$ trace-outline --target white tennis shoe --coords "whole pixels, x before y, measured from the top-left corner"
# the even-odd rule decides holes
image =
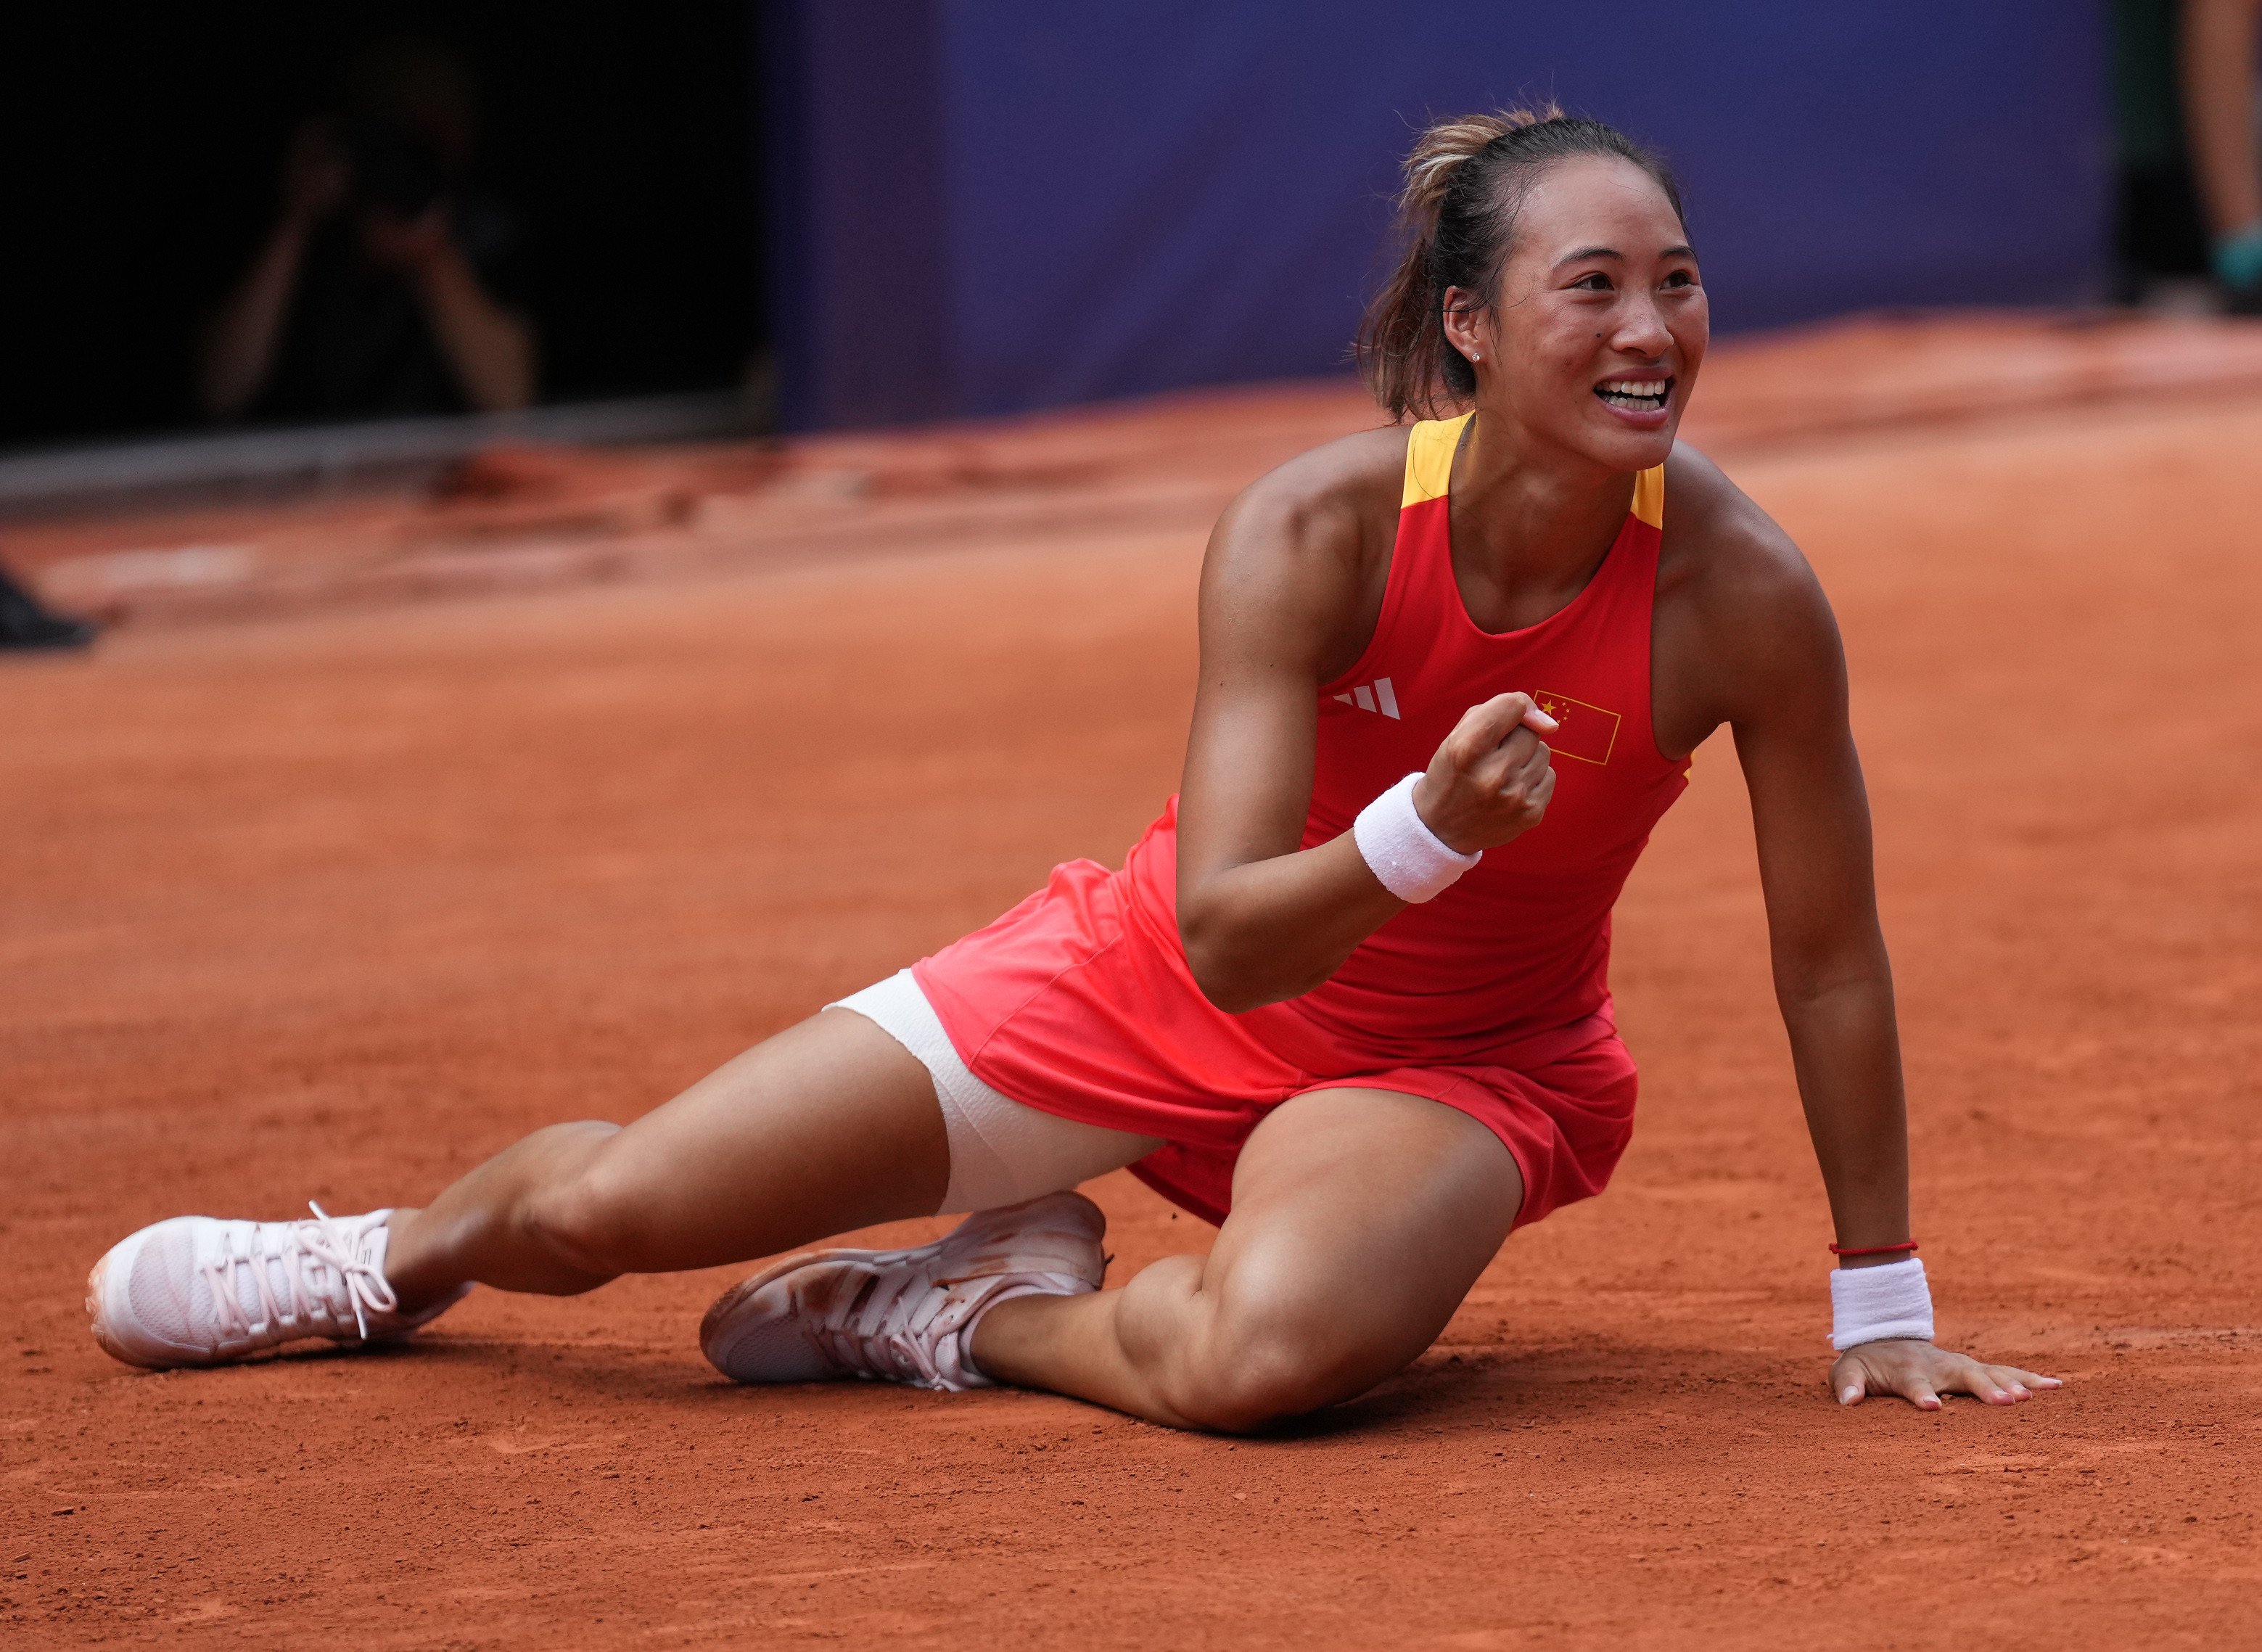
[[[740,1383],[799,1382],[846,1377],[895,1381],[951,1392],[994,1384],[973,1365],[969,1346],[975,1322],[997,1302],[1030,1294],[1075,1295],[1098,1290],[1105,1272],[1105,1217],[1092,1201],[1071,1191],[972,1215],[941,1241],[899,1251],[830,1250],[787,1259],[745,1280],[724,1295],[707,1313],[701,1330],[702,1352],[719,1371]]]
[[[404,1315],[383,1273],[391,1209],[333,1218],[310,1201],[313,1218],[277,1223],[180,1216],[142,1229],[115,1246],[96,1265],[88,1280],[87,1305],[95,1338],[105,1351],[126,1363],[154,1368],[225,1364],[297,1340],[317,1338],[360,1344],[407,1335],[460,1300],[469,1285],[418,1314]]]

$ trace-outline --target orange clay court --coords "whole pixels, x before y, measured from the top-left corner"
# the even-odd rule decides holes
[[[1826,349],[1858,414],[1825,429],[1800,410],[1801,340],[1720,350],[1687,427],[1807,550],[1847,632],[1909,1063],[1917,1220],[1949,1339],[2069,1380],[2021,1407],[1831,1403],[1822,1308],[1829,1226],[1771,999],[1747,811],[1724,740],[1709,746],[1619,906],[1615,991],[1645,1082],[1635,1142],[1609,1192],[1515,1236],[1430,1356],[1325,1421],[1259,1441],[1197,1437],[1034,1393],[730,1386],[699,1358],[699,1313],[743,1269],[628,1280],[569,1302],[480,1293],[407,1348],[152,1375],[112,1363],[86,1334],[83,1277],[116,1237],[184,1208],[285,1218],[309,1192],[336,1211],[416,1199],[541,1122],[639,1112],[757,1039],[991,918],[1071,855],[1115,861],[1174,784],[1192,694],[1194,577],[1209,517],[1263,467],[1373,416],[1348,386],[1193,397],[1020,424],[756,449],[483,460],[433,496],[360,497],[17,530],[5,548],[53,594],[126,617],[91,657],[8,665],[0,783],[7,1345],[0,1350],[0,1636],[14,1646],[485,1648],[508,1644],[1142,1648],[2227,1647],[2262,1643],[2262,1160],[2256,1122],[2262,907],[2262,350],[2235,328],[2134,324],[2085,330],[1989,323],[1840,328]],[[1209,1234],[1120,1172],[1091,1187],[1111,1218],[1112,1280]]]

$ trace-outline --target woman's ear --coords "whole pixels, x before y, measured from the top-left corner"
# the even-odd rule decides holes
[[[1479,325],[1487,310],[1475,292],[1466,288],[1456,286],[1447,288],[1441,300],[1443,327],[1450,346],[1473,364],[1481,361],[1486,349]]]

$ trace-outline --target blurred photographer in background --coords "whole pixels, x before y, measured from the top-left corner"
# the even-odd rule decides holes
[[[354,63],[344,114],[311,119],[292,136],[283,169],[278,218],[242,275],[205,326],[199,342],[198,389],[205,413],[219,420],[349,418],[521,408],[534,400],[537,346],[531,324],[511,302],[518,240],[510,216],[469,184],[477,117],[474,82],[462,60],[437,43],[407,38],[375,46]]]

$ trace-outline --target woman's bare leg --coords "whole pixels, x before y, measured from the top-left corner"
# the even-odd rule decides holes
[[[423,1208],[393,1217],[385,1273],[411,1314],[470,1280],[512,1290],[566,1295],[587,1290],[624,1273],[681,1270],[748,1260],[852,1229],[935,1212],[949,1182],[947,1129],[927,1070],[895,1039],[861,1014],[840,1010],[812,1017],[747,1051],[627,1128],[601,1122],[565,1123],[536,1132],[470,1172]]]
[[[1430,1345],[1508,1235],[1524,1191],[1515,1161],[1495,1136],[1466,1114],[1394,1091],[1332,1090],[1299,1097],[1279,1107],[1252,1135],[1235,1169],[1233,1210],[1208,1258],[1175,1257],[1144,1269],[1124,1289],[1075,1297],[1028,1296],[1004,1302],[980,1321],[972,1341],[975,1362],[996,1380],[1078,1396],[1171,1425],[1242,1432],[1355,1396],[1408,1364]]]

